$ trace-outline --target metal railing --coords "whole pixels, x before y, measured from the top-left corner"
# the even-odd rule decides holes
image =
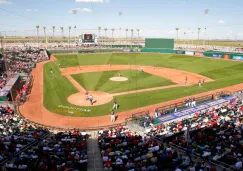
[[[187,108],[185,107],[185,103],[186,102],[182,101],[175,104],[172,104],[156,108],[157,111],[161,113],[169,114],[174,112],[175,110],[175,106],[177,106],[177,111],[180,110]],[[211,94],[210,92],[210,94],[195,98],[195,100],[197,103],[198,104],[203,103],[208,101],[213,100],[213,95],[215,94]],[[223,97],[225,95],[230,95],[231,93],[227,91],[221,91],[223,92],[219,92],[215,93],[216,97],[219,98]],[[191,97],[193,97],[192,95]]]

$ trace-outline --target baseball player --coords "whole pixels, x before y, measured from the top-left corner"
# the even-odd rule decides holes
[[[85,95],[85,99],[86,101],[89,100],[89,94],[88,90],[86,90]]]
[[[187,85],[188,81],[188,77],[186,75],[185,80],[185,85]]]
[[[119,77],[122,75],[120,74],[122,73],[118,72]]]
[[[113,109],[116,109],[117,111],[118,107],[117,100],[115,98],[114,101]]]
[[[199,80],[198,85],[200,88],[201,86],[201,80]]]
[[[205,83],[206,78],[204,76],[202,82],[203,83]]]
[[[93,104],[93,96],[91,95],[89,95],[89,100],[91,104],[92,106]]]
[[[115,114],[114,109],[112,109],[111,114],[111,122],[115,122]]]
[[[144,70],[145,69],[141,68],[141,72],[144,72]]]
[[[60,62],[58,65],[59,69],[60,67]]]
[[[50,72],[52,75],[53,73],[53,71],[51,67]]]

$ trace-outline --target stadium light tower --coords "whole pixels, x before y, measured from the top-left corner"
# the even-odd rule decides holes
[[[175,28],[177,33],[177,41],[178,39],[179,28],[177,28],[179,27]]]
[[[133,39],[133,31],[135,30],[131,29],[131,47],[132,49],[132,44],[133,42],[132,43]]]
[[[44,32],[45,40],[47,45],[47,43],[46,30],[46,29],[45,25],[43,28]]]
[[[128,31],[130,30],[126,29],[125,32],[126,30],[126,41],[125,42],[127,41],[128,37]],[[126,43],[126,44],[127,44],[128,43]]]
[[[206,31],[207,29],[205,24],[204,37],[203,45],[205,49],[206,34]],[[204,13],[207,18],[208,12],[209,14],[209,9],[206,9],[205,8]]]
[[[70,26],[68,26],[69,34],[69,40],[68,38],[69,47],[70,49],[70,32],[72,27]]]
[[[99,36],[97,37],[99,37],[98,41],[102,41],[101,40],[101,32],[102,26],[101,28],[99,25],[98,30],[99,34],[98,32]],[[101,44],[99,42],[97,43]]]
[[[105,37],[107,37],[107,31],[108,29],[107,28],[104,28],[104,31],[105,31]],[[105,44],[105,41],[104,41],[104,44]],[[105,39],[104,40],[105,40]]]
[[[113,47],[114,39],[114,33],[115,29],[114,28],[110,29],[112,30],[112,43],[111,47]]]
[[[138,49],[139,47],[139,34],[140,30],[138,29],[136,30],[138,34],[138,42],[137,40],[138,44]]]
[[[39,48],[39,30],[40,26],[38,25],[36,26],[37,32],[37,45]]]
[[[201,28],[199,26],[198,29],[198,44],[199,46],[199,42],[200,32]]]

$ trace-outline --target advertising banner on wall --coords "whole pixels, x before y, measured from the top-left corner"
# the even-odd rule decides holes
[[[195,52],[195,56],[204,56],[203,53],[204,52]]]
[[[230,59],[230,55],[224,55],[224,59],[229,60]]]
[[[176,54],[185,54],[185,51],[178,50],[177,49]]]
[[[185,51],[186,56],[187,55],[189,55],[193,56],[194,54],[194,52],[190,51]]]
[[[212,54],[212,57],[215,58],[223,58],[223,55],[221,54]]]
[[[243,60],[243,56],[232,56],[232,59],[235,60]]]

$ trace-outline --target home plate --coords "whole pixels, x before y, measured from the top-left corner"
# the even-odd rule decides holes
[[[113,81],[127,81],[129,79],[125,77],[111,77],[110,80]]]

